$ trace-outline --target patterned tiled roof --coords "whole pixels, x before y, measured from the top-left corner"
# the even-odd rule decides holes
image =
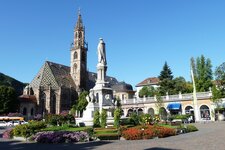
[[[75,87],[75,85],[70,75],[70,67],[63,65],[47,61],[45,63],[40,70],[37,75],[32,81],[30,84],[31,87],[36,88],[40,86],[44,87],[48,87],[50,85],[54,88],[59,88],[60,86],[69,87]]]
[[[36,76],[32,81],[30,84],[30,86],[34,88],[38,88],[40,86],[47,87],[50,85],[54,88],[58,88],[61,86],[68,87],[75,87],[74,81],[73,80],[70,74],[70,67],[52,62],[46,61],[44,65],[42,66],[40,70]],[[95,86],[96,78],[97,78],[97,74],[92,72],[88,72],[88,79],[87,86],[87,90],[89,90]],[[111,86],[118,84],[118,82],[116,78],[107,76],[106,79],[107,83],[108,81]]]
[[[149,78],[148,78],[137,84],[136,87],[150,85],[158,85],[159,83],[159,78],[155,77],[151,77]]]

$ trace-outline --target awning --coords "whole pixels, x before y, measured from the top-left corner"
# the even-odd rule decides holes
[[[180,110],[181,108],[181,103],[170,103],[169,105],[168,103],[167,109],[172,110]]]

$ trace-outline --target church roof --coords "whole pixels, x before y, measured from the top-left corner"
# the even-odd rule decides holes
[[[52,88],[59,88],[60,86],[69,88],[71,87],[75,87],[75,84],[70,74],[70,67],[52,62],[46,61],[44,65],[43,65],[38,73],[35,78],[31,81],[30,86],[34,88],[38,88],[39,86],[46,87],[50,86],[50,84]],[[95,83],[97,78],[97,74],[92,72],[88,72],[88,79],[87,86],[87,90],[89,90],[95,86]],[[119,83],[116,78],[107,76],[106,79],[107,82],[112,86]]]
[[[63,65],[47,61],[45,63],[40,70],[37,75],[30,84],[32,88],[33,87],[37,87],[41,86],[46,87],[50,86],[54,88],[57,88],[61,86],[66,87],[75,87],[75,85],[71,76],[70,75],[70,67]]]

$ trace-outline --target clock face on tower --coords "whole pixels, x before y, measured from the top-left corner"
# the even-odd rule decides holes
[[[105,97],[106,100],[109,100],[110,99],[110,95],[108,94],[106,94]]]

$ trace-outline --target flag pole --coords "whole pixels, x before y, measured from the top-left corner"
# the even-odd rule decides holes
[[[193,86],[193,100],[194,110],[195,122],[201,121],[200,120],[199,115],[199,111],[197,102],[196,89],[195,81],[192,67],[191,65],[191,75]]]

